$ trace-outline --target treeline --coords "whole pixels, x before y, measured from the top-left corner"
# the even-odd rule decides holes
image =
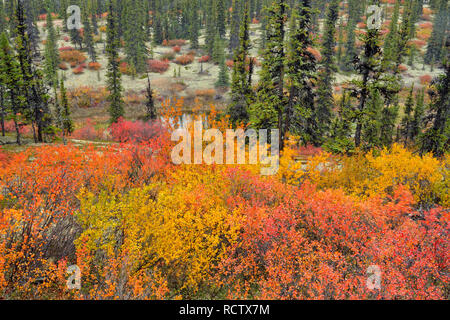
[[[74,45],[87,52],[93,63],[98,58],[92,35],[97,35],[106,15],[107,42],[104,50],[108,58],[107,83],[109,92],[111,122],[116,122],[124,113],[119,66],[119,50],[123,50],[127,62],[133,75],[147,72],[147,59],[152,57],[151,43],[158,45],[173,39],[188,39],[193,49],[201,49],[221,66],[216,87],[231,87],[231,100],[227,113],[234,124],[244,123],[256,128],[280,128],[283,139],[289,134],[299,136],[303,144],[323,145],[335,152],[351,152],[356,148],[370,149],[374,147],[390,146],[394,141],[400,141],[407,145],[418,145],[423,152],[431,151],[440,156],[448,146],[449,135],[448,76],[449,71],[448,52],[448,2],[444,0],[431,0],[429,4],[435,13],[432,33],[423,60],[427,64],[444,68],[446,73],[434,81],[427,93],[432,101],[425,106],[425,92],[410,90],[403,113],[399,96],[403,88],[400,67],[407,60],[410,65],[414,64],[417,53],[410,40],[414,39],[424,6],[424,0],[396,1],[391,15],[386,5],[382,5],[382,18],[390,20],[389,33],[383,38],[379,29],[368,28],[357,36],[357,24],[366,22],[368,5],[381,5],[377,0],[350,0],[341,2],[336,0],[194,0],[64,0],[31,1],[8,0],[0,2],[0,28],[6,34],[5,49],[20,65],[20,43],[25,41],[29,69],[19,67],[23,75],[2,81],[2,123],[7,114],[17,122],[30,123],[36,128],[36,141],[42,141],[43,132],[51,131],[48,88],[60,87],[57,71],[59,60],[57,37],[51,12],[63,19],[63,31],[69,32]],[[83,30],[67,30],[68,5],[78,5],[81,9]],[[47,14],[47,34],[43,63],[40,63],[39,36],[36,21],[40,14]],[[356,74],[357,78],[343,86],[342,98],[335,100],[333,86],[336,72]],[[256,46],[261,50],[262,64],[258,83],[252,80],[257,61],[249,52]],[[151,85],[149,80],[147,106],[150,119],[155,113]],[[259,22],[261,37],[253,41],[250,22]],[[233,68],[230,82],[225,60],[227,56],[233,58]],[[30,94],[21,90],[18,104],[12,101],[19,93],[11,93],[21,87],[34,93]],[[19,19],[18,10],[22,6],[23,17]],[[4,79],[9,71],[2,66]],[[24,82],[33,78],[33,84]],[[14,43],[9,49],[8,40]],[[26,40],[21,40],[21,31]],[[356,46],[358,40],[362,45]]]

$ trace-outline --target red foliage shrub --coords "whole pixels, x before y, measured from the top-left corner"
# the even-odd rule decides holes
[[[159,121],[151,122],[136,121],[134,122],[125,120],[121,117],[118,122],[111,125],[109,129],[111,136],[114,141],[123,143],[126,142],[136,142],[147,141],[161,135],[163,128]]]
[[[234,65],[234,61],[232,60],[227,60],[226,63],[227,67],[231,69],[231,67],[232,69]]]
[[[75,130],[71,135],[73,139],[93,141],[101,139],[103,135],[103,133],[101,129],[96,129],[95,126],[94,122],[90,119],[86,119],[84,123],[83,127],[80,128]]]
[[[65,51],[70,51],[75,50],[73,47],[69,46],[63,46],[65,47],[60,47],[59,50],[60,52]]]
[[[176,45],[176,46],[173,47],[173,52],[175,53],[179,53],[181,51],[181,47]]]
[[[408,70],[408,67],[406,65],[402,64],[400,65],[399,65],[398,69],[400,72],[404,72]]]
[[[431,82],[432,78],[432,76],[427,74],[419,77],[420,81],[420,82],[422,85],[429,84]]]
[[[169,69],[169,62],[165,61],[157,60],[150,59],[149,61],[148,59],[148,67],[150,72],[163,74],[165,72]]]
[[[76,75],[78,75],[84,73],[84,67],[80,65],[80,66],[77,67],[72,70],[72,72]]]
[[[119,66],[119,71],[123,74],[130,75],[131,73],[131,71],[128,63],[126,62],[121,62]]]
[[[210,60],[210,56],[208,55],[204,56],[203,56],[198,59],[198,62],[203,63],[209,62]]]

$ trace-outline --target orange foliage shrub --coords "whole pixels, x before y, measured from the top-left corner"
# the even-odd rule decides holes
[[[101,64],[97,62],[89,62],[88,67],[90,70],[94,70],[96,71],[100,69],[101,68]]]
[[[73,74],[78,75],[84,73],[84,67],[80,65],[80,66],[77,67],[72,70]]]
[[[200,89],[195,91],[195,95],[199,97],[208,98],[212,98],[214,97],[216,93],[215,89]]]
[[[60,62],[62,63],[59,63],[58,67],[62,70],[68,70],[68,67],[66,63],[64,62]]]
[[[87,59],[85,55],[80,51],[76,50],[72,50],[64,48],[62,51],[60,47],[60,59],[65,62],[79,64],[85,62]]]
[[[108,92],[105,87],[95,88],[88,86],[82,86],[74,89],[68,90],[68,97],[72,107],[77,108],[84,108],[99,107],[104,105],[107,100]]]
[[[194,61],[194,56],[192,55],[184,55],[180,56],[175,59],[175,63],[179,64],[184,66],[190,64]]]

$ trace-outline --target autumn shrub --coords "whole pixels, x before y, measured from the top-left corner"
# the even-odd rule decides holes
[[[194,56],[192,55],[182,55],[177,57],[174,62],[180,65],[184,65],[183,66],[190,64],[194,61]]]
[[[83,86],[68,90],[68,97],[72,107],[75,108],[84,108],[99,107],[104,105],[107,99],[108,93],[105,87],[100,87],[96,88],[88,86]]]
[[[80,51],[72,49],[67,49],[61,50],[63,48],[60,48],[60,55],[60,59],[65,62],[72,63],[80,64],[86,61],[86,56]]]
[[[163,128],[159,122],[150,122],[136,121],[134,122],[125,120],[121,117],[117,122],[112,124],[109,129],[112,137],[114,141],[121,142],[137,142],[150,140],[155,137],[161,135]]]
[[[170,51],[169,51],[167,52],[166,52],[161,55],[159,60],[164,61],[171,61],[175,59],[175,53]]]
[[[182,39],[172,39],[167,42],[167,45],[172,47],[176,46],[181,47],[185,45],[186,45],[186,40]]]
[[[132,71],[128,63],[124,61],[119,64],[119,71],[123,74],[127,75],[131,75],[131,71]]]
[[[151,60],[148,60],[148,67],[150,72],[163,74],[165,72],[169,69],[169,62],[157,60]]]
[[[177,45],[176,45],[172,48],[174,53],[179,53],[181,51],[181,47]]]
[[[62,62],[60,63],[59,63],[58,67],[62,70],[68,70],[69,66],[68,68],[67,63],[63,62]]]
[[[101,64],[97,62],[89,62],[88,66],[89,70],[94,70],[96,71],[100,69],[101,68]]]
[[[83,66],[79,66],[77,67],[72,70],[73,74],[78,75],[84,73],[84,68]]]
[[[337,157],[324,152],[309,159],[306,169],[302,170],[302,163],[295,161],[295,152],[289,148],[285,151],[280,161],[280,169],[279,174],[285,182],[299,185],[307,179],[321,188],[341,188],[347,192],[362,197],[385,197],[391,194],[395,188],[401,185],[407,186],[412,193],[417,203],[429,205],[433,203],[440,203],[445,206],[449,206],[449,198],[447,194],[447,186],[442,182],[447,180],[448,172],[448,166],[443,162],[429,155],[419,156],[398,145],[394,145],[391,150],[382,150],[379,155],[367,154],[348,157]]]
[[[208,98],[210,99],[214,97],[216,93],[216,90],[214,89],[199,89],[195,91],[195,94],[197,97]]]
[[[205,63],[210,61],[211,57],[208,55],[204,56],[203,56],[198,59],[199,62],[201,63]]]
[[[427,74],[420,76],[419,79],[421,84],[424,85],[429,84],[431,82],[432,78],[432,76]]]

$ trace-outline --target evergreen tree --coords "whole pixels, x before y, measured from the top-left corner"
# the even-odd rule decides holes
[[[232,0],[232,12],[231,23],[230,32],[229,51],[230,53],[234,53],[235,49],[238,48],[239,44],[240,21],[241,20],[240,15],[240,0]]]
[[[2,114],[9,110],[10,116],[14,123],[16,132],[16,140],[17,144],[21,145],[20,123],[23,119],[25,98],[21,94],[21,88],[23,85],[20,74],[20,67],[14,55],[13,50],[10,45],[7,36],[5,32],[3,32],[0,39],[0,82],[2,85]]]
[[[414,119],[413,111],[414,113],[414,98],[413,94],[414,90],[414,85],[412,85],[405,103],[404,115],[401,124],[401,137],[403,141],[405,146],[407,146],[413,139],[412,132],[412,128]]]
[[[6,32],[7,30],[7,23],[5,18],[4,5],[3,1],[0,1],[0,33]]]
[[[139,0],[129,0],[130,2],[126,12],[126,21],[127,23],[124,31],[125,45],[125,51],[128,63],[135,68],[138,73],[146,71],[147,66],[148,50],[145,41],[146,37],[145,36],[144,17],[139,6]]]
[[[338,18],[339,4],[338,0],[333,0],[330,4],[327,11],[325,25],[325,29],[323,34],[322,51],[322,57],[318,80],[316,117],[318,123],[319,135],[323,137],[329,130],[332,118],[332,110],[334,106],[333,91],[332,84],[334,80],[334,73],[337,70],[334,57],[335,51],[335,43],[336,23]]]
[[[71,119],[70,109],[66,91],[62,78],[59,85],[60,89],[60,100],[59,102],[57,92],[55,86],[55,104],[57,116],[57,120],[58,126],[62,133],[63,143],[66,144],[66,137],[72,133],[74,129],[72,120]]]
[[[91,61],[96,62],[97,58],[97,57],[94,44],[93,33],[91,26],[91,20],[90,22],[88,11],[86,6],[84,6],[83,22],[84,30],[84,36],[83,40],[89,56],[91,60]]]
[[[424,88],[417,93],[416,98],[416,104],[414,110],[413,119],[411,125],[411,138],[415,143],[417,138],[422,131],[423,127],[424,114],[425,110],[424,105],[424,94],[425,96]]]
[[[109,6],[109,11],[107,21],[107,46],[106,51],[108,59],[107,75],[107,82],[109,93],[108,99],[110,103],[109,111],[110,115],[110,122],[113,123],[117,122],[124,114],[124,104],[122,98],[121,74],[119,70],[119,56],[118,52],[120,45],[120,40],[118,36],[117,23],[117,16],[113,8],[113,4],[111,0]]]
[[[356,131],[354,136],[355,142],[355,147],[360,147],[362,142],[364,142],[364,147],[370,148],[380,143],[385,143],[390,140],[389,133],[393,131],[393,124],[395,124],[395,119],[397,106],[390,106],[390,101],[384,109],[382,99],[389,101],[397,94],[400,89],[397,78],[387,74],[382,62],[382,52],[380,46],[380,36],[378,28],[367,29],[367,34],[362,36],[363,46],[363,51],[360,56],[354,59],[355,69],[360,76],[360,79],[355,79],[350,82],[352,96],[359,99],[355,112]]]
[[[285,115],[285,125],[282,136],[284,136],[286,131],[299,135],[304,144],[310,143],[315,145],[319,145],[321,141],[321,135],[318,124],[317,113],[315,107],[314,81],[316,80],[316,60],[314,56],[308,49],[312,44],[310,32],[312,23],[311,18],[311,0],[302,0],[300,4],[299,15],[294,11],[291,17],[290,33],[289,38],[289,48],[287,58],[287,70],[286,75],[289,93],[289,98]]]
[[[325,145],[326,149],[331,151],[334,153],[349,153],[353,151],[354,147],[354,140],[351,135],[352,133],[352,121],[354,117],[354,111],[352,110],[350,94],[346,91],[344,91],[339,106],[338,115],[332,121],[330,138]]]
[[[444,62],[445,74],[441,75],[434,80],[428,94],[431,100],[429,108],[427,112],[427,122],[429,125],[428,129],[425,131],[421,137],[421,153],[431,152],[436,156],[443,156],[445,152],[448,152],[450,137],[450,98],[449,94],[450,78],[450,37],[448,37],[445,50],[446,50],[447,55]]]
[[[32,124],[34,139],[36,143],[40,142],[44,142],[44,134],[51,133],[52,129],[51,124],[52,120],[50,110],[48,104],[49,97],[47,93],[48,89],[44,86],[42,73],[37,68],[34,64],[33,59],[36,55],[32,50],[28,34],[28,29],[24,9],[23,0],[18,0],[15,18],[17,23],[15,43],[15,47],[20,68],[20,76],[23,83],[22,94],[26,99],[27,110],[25,108],[25,115]]]
[[[214,11],[213,0],[206,0],[206,22],[205,29],[206,27],[205,40],[205,51],[206,51],[208,55],[212,56],[214,44],[214,41],[216,33],[215,16]]]
[[[221,52],[220,53],[218,58],[219,64],[219,72],[217,82],[215,83],[215,87],[218,88],[225,88],[229,86],[229,81],[228,68],[226,65],[225,53],[225,49],[223,43],[222,43],[220,47]]]
[[[386,37],[384,42],[383,53],[383,61],[386,65],[390,63],[394,60],[395,52],[396,40],[399,38],[397,33],[398,29],[398,25],[400,5],[401,0],[397,0],[395,3],[394,9],[389,26],[389,31]]]
[[[251,107],[250,121],[253,126],[259,129],[279,128],[280,132],[280,147],[283,148],[283,134],[286,130],[283,130],[283,115],[286,104],[286,98],[284,94],[285,58],[285,45],[284,41],[285,35],[285,26],[287,7],[285,0],[275,0],[267,11],[268,19],[266,41],[266,49],[263,55],[262,69],[260,73],[260,80],[258,86],[257,97],[256,101]]]
[[[344,47],[345,49],[341,64],[341,71],[353,71],[353,63],[356,56],[357,55],[355,47],[355,30],[359,15],[356,14],[356,10],[352,0],[349,3],[349,12],[346,31],[347,36],[347,40]]]
[[[190,14],[189,33],[189,38],[192,50],[193,49],[197,49],[199,46],[199,40],[198,42],[199,34],[199,28],[200,28],[199,24],[200,24],[198,16],[198,3],[196,2],[189,2],[191,6]]]
[[[45,45],[45,49],[44,58],[45,58],[44,65],[45,74],[47,82],[51,85],[57,85],[57,74],[58,66],[60,61],[56,33],[54,27],[52,16],[50,11],[48,8],[47,12],[47,16],[46,20],[47,26],[47,37]]]
[[[225,38],[226,33],[226,29],[225,12],[225,4],[226,0],[217,0],[216,7],[217,12],[216,23],[216,29],[221,39]]]
[[[448,11],[448,0],[439,0],[438,4],[438,8],[436,14],[434,18],[433,29],[431,36],[428,42],[427,50],[425,55],[424,62],[427,64],[431,64],[434,62],[440,61],[443,57],[445,53],[443,49],[446,36],[449,12]]]
[[[151,120],[155,120],[157,117],[156,107],[155,107],[153,95],[153,91],[151,87],[151,83],[149,75],[147,73],[148,85],[147,83],[146,94],[146,114],[145,119],[146,121]]]
[[[228,110],[228,114],[230,115],[230,119],[233,124],[237,124],[242,122],[246,123],[248,120],[248,108],[252,98],[252,90],[247,71],[249,67],[248,62],[250,60],[249,53],[250,48],[249,25],[249,19],[248,8],[246,5],[239,34],[239,47],[235,54],[232,77],[231,92],[231,101]]]

